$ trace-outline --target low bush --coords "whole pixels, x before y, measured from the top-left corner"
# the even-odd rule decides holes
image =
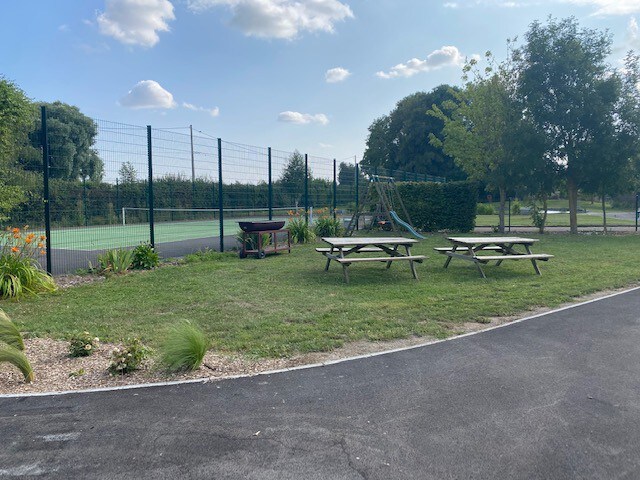
[[[478,203],[476,209],[477,216],[478,215],[494,215],[495,211],[492,205],[490,204]]]
[[[10,227],[0,233],[0,297],[5,298],[18,298],[24,295],[56,291],[56,285],[51,276],[41,269],[36,256],[45,254],[45,235],[38,236],[34,233],[28,233],[28,225],[22,228]]]
[[[207,248],[190,254],[188,254],[184,257],[185,263],[193,263],[213,261],[222,261],[225,259],[231,258],[232,255],[228,253],[223,253]]]
[[[514,200],[511,204],[511,214],[514,215],[520,215],[522,206],[518,200]]]
[[[199,368],[210,345],[202,331],[190,323],[184,322],[172,328],[162,346],[161,355],[161,362],[165,365],[167,369],[172,371],[187,370],[195,370]]]
[[[150,354],[150,349],[142,344],[141,340],[137,338],[127,340],[122,348],[115,348],[112,352],[111,357],[111,361],[108,367],[108,370],[111,375],[121,375],[129,373],[140,368],[142,363]]]
[[[133,260],[133,251],[124,249],[113,249],[105,252],[105,253],[98,256],[99,269],[100,273],[110,273],[119,274],[124,273],[131,268]]]
[[[0,309],[0,363],[8,362],[18,368],[23,375],[26,382],[33,382],[34,378],[34,373],[29,361],[23,351],[25,347],[22,336],[16,326],[4,312]]]
[[[131,265],[133,269],[152,269],[157,267],[160,261],[159,256],[150,243],[146,242],[135,247],[132,254],[132,260]]]
[[[79,334],[74,335],[70,341],[69,350],[70,357],[78,357],[91,356],[99,344],[99,338],[92,336],[88,330]]]

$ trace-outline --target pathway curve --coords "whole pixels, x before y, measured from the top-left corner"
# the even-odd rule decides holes
[[[317,479],[489,479],[640,478],[640,289],[627,293],[453,341],[318,368],[218,382],[46,397],[0,398],[0,477],[92,478]]]

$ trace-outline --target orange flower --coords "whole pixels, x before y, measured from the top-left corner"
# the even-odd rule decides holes
[[[17,234],[20,232],[20,228],[16,227],[15,226],[12,230],[12,233]]]
[[[19,250],[19,248],[14,246],[14,247],[11,248],[11,250],[13,253],[17,253]]]
[[[45,245],[41,242],[39,242],[37,246],[39,247],[37,248],[43,248],[44,246]]]
[[[29,233],[27,236],[27,238],[34,239],[36,235],[33,233]]]
[[[13,237],[17,239],[21,238],[21,234],[19,233],[15,233],[14,232]]]
[[[40,237],[39,237],[41,241],[42,241],[46,240],[46,236],[44,235],[40,235]]]
[[[40,250],[40,254],[43,255],[47,252],[43,249],[44,250]]]
[[[25,243],[27,244],[31,244],[33,239],[29,237],[28,237],[26,238],[25,239]]]

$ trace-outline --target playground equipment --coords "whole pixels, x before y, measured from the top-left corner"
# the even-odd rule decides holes
[[[369,230],[376,226],[396,232],[401,226],[417,238],[422,239],[426,238],[416,231],[412,223],[398,190],[393,177],[387,177],[375,175],[371,175],[365,198],[350,220],[346,230],[346,235],[351,236],[358,227],[362,216],[365,230]],[[404,221],[396,212],[396,206],[400,208]],[[375,206],[373,213],[369,213],[370,207]]]

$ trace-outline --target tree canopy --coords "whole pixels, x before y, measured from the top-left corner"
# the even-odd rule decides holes
[[[439,107],[453,99],[456,88],[445,85],[440,85],[428,93],[420,92],[409,95],[398,102],[394,110],[388,115],[375,119],[369,128],[369,134],[362,162],[364,166],[381,167],[391,170],[403,170],[423,174],[445,177],[450,180],[463,179],[465,176],[461,169],[454,163],[453,158],[446,154],[437,146],[429,142],[429,134],[440,137],[444,123],[440,118],[426,115],[427,110],[431,109],[434,104]]]

